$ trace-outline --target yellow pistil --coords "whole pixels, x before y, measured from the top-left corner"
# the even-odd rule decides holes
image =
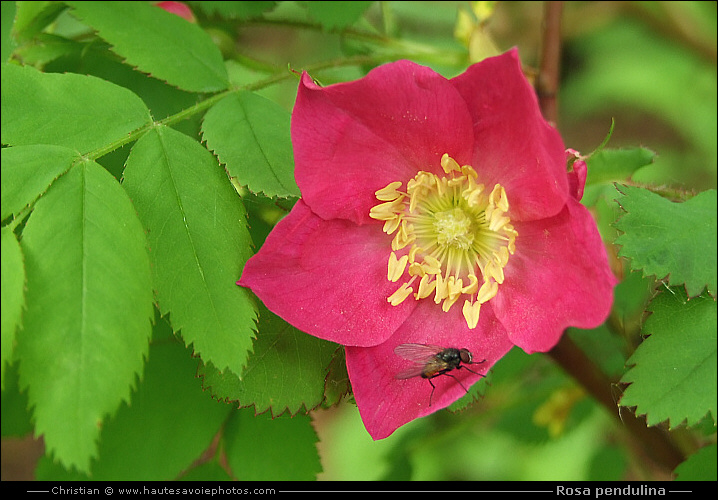
[[[429,297],[446,312],[463,297],[463,315],[470,329],[477,328],[481,305],[496,296],[499,285],[505,281],[504,269],[515,250],[515,241],[518,234],[510,223],[508,198],[504,188],[497,183],[490,192],[476,182],[478,175],[470,165],[461,166],[445,153],[440,162],[445,175],[440,176],[421,170],[408,183],[404,191],[400,181],[394,181],[375,193],[380,202],[370,210],[370,217],[384,222],[383,230],[388,234],[394,234],[389,255],[387,279],[393,282],[402,281],[400,286],[387,300],[393,305],[399,305],[412,294],[417,301]]]

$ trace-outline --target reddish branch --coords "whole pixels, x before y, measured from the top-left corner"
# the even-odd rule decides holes
[[[584,352],[575,345],[568,335],[564,334],[561,340],[548,354],[569,374],[587,390],[628,432],[640,446],[644,456],[669,472],[684,460],[683,454],[674,444],[666,432],[656,427],[647,427],[644,418],[636,416],[633,411],[625,411],[619,414],[619,408],[610,389],[618,382],[612,380],[603,373]]]
[[[561,35],[560,26],[563,1],[547,1],[544,8],[543,33],[542,50],[539,74],[535,84],[541,110],[545,119],[555,125],[558,121],[558,107],[557,96],[559,84],[559,76],[561,45]]]
[[[632,412],[627,411],[619,415],[618,407],[610,390],[617,382],[606,376],[592,361],[586,354],[573,343],[569,336],[565,334],[555,348],[548,353],[562,368],[576,380],[600,403],[610,412],[640,445],[644,454],[658,465],[671,471],[684,460],[683,454],[675,445],[668,434],[660,429],[647,427],[644,419],[638,417]],[[556,125],[558,118],[558,95],[561,46],[561,36],[560,25],[563,2],[557,1],[549,1],[545,3],[544,13],[542,51],[539,73],[535,84],[541,110],[545,119]]]

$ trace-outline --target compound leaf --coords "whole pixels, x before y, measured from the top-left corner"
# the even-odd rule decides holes
[[[179,342],[164,334],[161,342],[157,342],[157,329],[170,330],[164,319],[160,319],[157,323],[144,378],[128,404],[122,404],[116,415],[103,426],[99,451],[99,460],[93,461],[91,477],[74,474],[44,461],[36,472],[38,479],[60,481],[76,480],[129,481],[173,480],[196,461],[208,447],[232,408],[227,405],[214,401],[199,388],[199,382],[195,377],[197,361]]]

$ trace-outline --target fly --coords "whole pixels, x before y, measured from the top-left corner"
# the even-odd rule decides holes
[[[435,386],[432,379],[441,375],[452,377],[468,394],[468,390],[450,371],[463,368],[474,374],[484,377],[485,375],[476,372],[465,366],[471,364],[481,364],[486,360],[474,361],[472,354],[468,349],[448,348],[433,345],[417,344],[400,344],[394,350],[395,354],[404,359],[414,362],[414,366],[408,368],[395,375],[395,379],[407,379],[419,376],[428,380],[432,387],[429,403],[431,407]]]

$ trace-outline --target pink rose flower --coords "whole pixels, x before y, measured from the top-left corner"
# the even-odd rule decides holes
[[[585,163],[572,152],[566,152],[560,134],[542,118],[534,91],[523,74],[516,49],[473,65],[456,78],[447,79],[428,68],[404,60],[377,67],[360,80],[321,87],[303,73],[292,117],[291,130],[295,156],[295,178],[303,196],[288,215],[277,224],[258,253],[248,261],[238,284],[252,289],[270,310],[304,332],[345,346],[347,367],[358,409],[369,433],[375,440],[386,437],[403,424],[452,404],[515,344],[528,353],[551,350],[567,327],[592,328],[601,325],[610,311],[615,280],[593,217],[579,202],[585,180]],[[474,364],[463,363],[443,376],[405,378],[405,370],[423,366],[406,353],[407,343],[469,350]],[[567,171],[567,158],[576,160]]]

